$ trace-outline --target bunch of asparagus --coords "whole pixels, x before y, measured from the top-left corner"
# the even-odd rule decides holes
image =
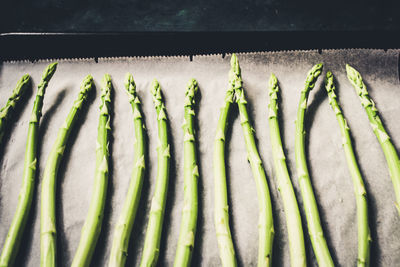
[[[228,199],[225,156],[226,134],[232,109],[237,104],[249,162],[254,177],[259,207],[258,266],[271,266],[274,231],[272,204],[266,174],[256,144],[255,131],[251,126],[238,57],[232,54],[228,88],[218,121],[214,143],[214,220],[219,253],[222,266],[238,266],[229,223]],[[101,231],[109,176],[111,120],[111,93],[113,89],[110,75],[106,74],[103,79],[96,149],[96,165],[92,198],[72,266],[89,266]],[[194,78],[188,82],[184,100],[183,146],[184,156],[183,165],[184,183],[182,216],[174,266],[190,266],[195,243],[198,213],[198,186],[199,172],[195,126],[196,114],[196,95],[200,87]],[[72,130],[94,84],[92,76],[88,75],[84,80],[77,98],[59,131],[44,168],[41,192],[41,246],[41,266],[57,266],[56,193],[57,173]],[[125,79],[125,86],[132,109],[135,135],[134,146],[134,164],[130,183],[120,216],[115,226],[108,266],[124,266],[128,256],[129,242],[139,204],[146,166],[146,135],[141,105],[133,77],[129,72]],[[286,218],[291,266],[307,266],[303,228],[298,204],[288,169],[280,132],[278,107],[279,89],[277,76],[270,74],[269,86],[268,120],[277,187],[282,200]],[[45,70],[38,87],[29,124],[22,184],[16,211],[7,235],[0,258],[0,266],[9,266],[14,264],[32,204],[38,166],[37,157],[38,130],[46,89],[57,67],[57,63],[52,63]],[[295,128],[295,153],[297,173],[308,231],[315,257],[320,266],[335,266],[324,233],[308,169],[305,148],[306,135],[305,126],[308,97],[322,71],[322,64],[316,64],[308,73],[300,95]],[[140,266],[155,266],[158,260],[168,188],[171,158],[167,113],[160,85],[155,79],[150,88],[157,116],[158,136],[157,157],[157,173]],[[355,156],[349,127],[337,98],[333,74],[329,70],[326,74],[325,86],[329,101],[338,122],[345,156],[353,184],[357,209],[358,245],[357,266],[369,266],[371,241],[369,225],[367,195],[362,176]],[[347,76],[360,98],[362,105],[365,109],[372,128],[381,146],[387,161],[396,196],[396,206],[400,215],[400,160],[359,72],[346,64]],[[12,118],[12,114],[30,85],[30,76],[26,74],[20,79],[4,107],[0,111],[0,143]]]

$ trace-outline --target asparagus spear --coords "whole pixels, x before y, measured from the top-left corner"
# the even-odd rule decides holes
[[[24,166],[22,184],[18,199],[17,208],[7,235],[0,258],[0,266],[9,266],[13,265],[18,252],[32,203],[36,175],[37,157],[37,149],[39,122],[40,121],[43,104],[44,95],[48,84],[55,71],[56,71],[57,63],[52,63],[47,67],[43,73],[42,79],[38,86],[37,92],[28,129],[28,135],[26,147]],[[28,75],[24,75],[18,84],[16,89],[13,95],[16,97],[11,97],[10,108],[14,106],[20,94],[23,89],[27,84],[30,79]],[[3,115],[8,113],[5,107]]]
[[[395,205],[400,216],[400,163],[398,155],[396,150],[390,139],[378,114],[378,110],[376,109],[375,104],[369,95],[367,89],[359,72],[349,65],[346,65],[347,76],[349,80],[355,89],[360,98],[361,103],[365,110],[367,114],[372,128],[381,146],[385,156],[389,169],[389,171],[392,181],[396,197]]]
[[[56,205],[55,201],[56,197],[56,181],[58,169],[67,143],[68,138],[79,114],[79,111],[84,103],[90,90],[93,88],[93,79],[89,74],[82,83],[80,92],[71,109],[63,125],[59,130],[56,140],[50,152],[44,171],[41,190],[41,266],[56,266],[56,222],[55,209]]]
[[[27,89],[31,82],[30,76],[26,73],[19,81],[16,86],[16,87],[13,91],[6,104],[3,108],[0,109],[0,145],[4,135],[7,122],[10,118],[11,114],[15,108],[20,99],[27,90]]]
[[[92,196],[87,216],[81,231],[81,236],[76,253],[73,259],[72,266],[76,267],[81,266],[89,266],[91,261],[92,256],[95,249],[98,238],[100,234],[103,219],[104,205],[105,207],[109,169],[109,131],[111,131],[110,122],[110,112],[111,94],[112,86],[110,74],[104,74],[103,83],[101,90],[101,95],[100,114],[98,126],[98,135],[96,143],[96,162],[94,184]]]
[[[358,231],[358,253],[357,266],[362,267],[369,266],[369,262],[370,242],[371,242],[370,233],[368,222],[368,211],[366,191],[362,177],[354,154],[350,136],[350,131],[339,104],[336,98],[335,90],[336,90],[333,80],[333,75],[329,70],[326,76],[325,85],[328,95],[330,104],[336,115],[337,120],[339,124],[343,142],[343,147],[344,149],[348,167],[353,181],[355,196],[356,194]]]
[[[221,109],[217,127],[216,136],[214,142],[214,152],[213,156],[214,170],[214,220],[219,251],[222,266],[229,267],[237,266],[237,262],[229,225],[229,218],[226,177],[225,158],[225,136],[228,124],[227,121],[234,98],[234,88],[229,84],[225,98],[225,102]]]
[[[169,177],[170,155],[170,147],[168,140],[167,118],[160,85],[155,79],[151,86],[151,91],[157,115],[158,131],[158,141],[159,141],[157,150],[158,160],[158,167],[156,180],[155,191],[152,200],[148,224],[145,239],[144,247],[140,265],[141,267],[150,266],[155,266],[158,260],[160,241],[161,237],[164,213],[166,204],[167,190]]]
[[[315,83],[322,70],[322,64],[317,64],[308,73],[304,88],[302,90],[297,115],[295,137],[295,151],[296,165],[299,179],[299,183],[304,206],[308,229],[315,255],[320,266],[334,266],[323,232],[316,201],[312,187],[307,165],[305,153],[305,137],[304,122],[305,112],[307,108],[307,101],[310,90],[315,86]]]
[[[194,110],[195,100],[195,95],[198,90],[198,85],[196,79],[191,79],[188,84],[187,87],[184,110],[184,122],[183,126],[184,136],[184,203],[182,215],[180,231],[174,265],[175,267],[186,266],[190,266],[192,251],[193,251],[196,232],[198,211],[198,197],[197,182],[199,175],[196,153],[196,143],[194,127],[194,120],[195,114]]]
[[[278,119],[278,101],[277,103],[279,88],[277,79],[274,74],[271,74],[269,82],[269,96],[270,98],[268,119],[270,128],[270,136],[272,149],[272,153],[274,162],[277,182],[279,191],[283,202],[286,218],[286,223],[288,234],[290,255],[291,259],[291,266],[306,266],[306,259],[305,248],[302,224],[298,204],[289,174],[282,144]]]
[[[135,150],[134,161],[135,162],[130,183],[121,214],[115,227],[109,263],[109,267],[125,266],[126,259],[128,254],[128,249],[131,232],[134,222],[140,199],[145,169],[145,134],[143,118],[142,117],[140,101],[137,95],[135,82],[132,75],[128,73],[126,76],[125,86],[129,97],[129,101],[132,107],[135,130],[135,139],[134,146]]]
[[[237,56],[233,53],[231,60],[231,69],[229,74],[230,78],[230,85],[235,92],[236,102],[238,105],[242,128],[243,130],[248,158],[256,184],[259,206],[259,221],[258,225],[259,231],[259,241],[258,262],[258,266],[270,266],[271,264],[274,231],[272,209],[270,195],[264,168],[255,143],[254,130],[250,124],[247,109],[247,102],[245,98],[242,82],[241,72]]]

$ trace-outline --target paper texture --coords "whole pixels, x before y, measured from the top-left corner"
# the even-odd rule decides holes
[[[156,163],[157,130],[156,115],[149,90],[153,78],[159,79],[165,98],[171,132],[171,172],[158,266],[172,266],[178,238],[183,200],[183,135],[182,128],[185,85],[191,77],[198,79],[200,90],[197,118],[199,128],[197,133],[199,154],[199,218],[193,258],[193,266],[220,266],[213,217],[213,145],[218,118],[227,87],[230,55],[210,55],[206,56],[180,57],[116,58],[60,60],[58,68],[48,87],[44,101],[43,116],[40,124],[39,165],[34,202],[17,262],[19,266],[39,266],[40,257],[40,182],[48,155],[57,133],[79,91],[80,83],[87,74],[93,74],[97,88],[96,92],[87,105],[70,137],[57,178],[57,214],[58,262],[60,266],[69,266],[76,250],[92,193],[95,164],[95,151],[100,99],[100,83],[103,75],[108,72],[114,81],[111,157],[112,168],[102,231],[96,248],[92,266],[105,266],[108,260],[114,225],[120,213],[129,182],[133,164],[133,147],[134,135],[132,111],[123,84],[126,71],[133,74],[142,103],[148,138],[149,159],[139,209],[132,233],[128,259],[129,266],[139,266],[157,168]],[[316,266],[308,234],[296,172],[294,154],[294,123],[301,89],[308,71],[315,63],[324,62],[324,71],[310,95],[306,118],[308,163],[313,186],[319,206],[322,224],[335,263],[339,266],[355,266],[357,255],[356,207],[352,183],[341,144],[339,128],[322,83],[326,71],[331,70],[335,76],[339,100],[353,136],[355,149],[368,193],[372,241],[371,254],[371,266],[393,266],[400,262],[400,219],[394,205],[395,197],[385,158],[358,98],[345,75],[345,62],[360,71],[376,104],[382,119],[399,152],[400,147],[399,100],[398,50],[364,50],[292,51],[238,54],[249,111],[258,142],[258,148],[264,164],[272,197],[275,231],[273,258],[274,266],[290,266],[285,216],[280,196],[277,190],[271,151],[267,114],[268,95],[267,82],[271,71],[277,76],[281,90],[279,107],[282,137],[288,164],[303,220],[308,262],[312,266]],[[256,266],[258,246],[258,205],[255,184],[246,156],[246,150],[236,106],[233,111],[227,142],[228,189],[232,232],[239,266]],[[31,93],[0,147],[0,243],[2,247],[15,210],[21,183],[28,123],[35,94]],[[32,75],[35,92],[42,72],[49,61],[27,62],[0,62],[0,106],[4,105],[18,79],[26,72]]]

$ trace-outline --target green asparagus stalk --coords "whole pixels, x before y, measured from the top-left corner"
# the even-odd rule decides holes
[[[85,102],[89,93],[93,86],[93,79],[89,74],[82,83],[80,92],[71,109],[63,125],[59,130],[56,140],[51,150],[45,166],[42,182],[41,193],[41,266],[49,267],[56,266],[56,202],[56,181],[58,169],[71,131],[78,117],[80,110]]]
[[[188,84],[187,87],[184,110],[184,121],[183,125],[184,137],[184,202],[178,243],[175,257],[174,266],[179,267],[190,266],[192,253],[194,246],[196,232],[198,211],[198,194],[197,183],[199,175],[196,153],[196,143],[194,127],[195,111],[194,112],[195,99],[195,95],[198,90],[198,85],[196,79],[191,79]]]
[[[27,90],[27,89],[31,82],[30,76],[26,73],[18,82],[16,87],[13,91],[6,104],[3,108],[0,109],[0,144],[1,144],[3,136],[4,136],[7,122],[10,118],[12,113],[15,108],[15,107],[23,95]]]
[[[110,74],[104,74],[103,83],[101,90],[101,95],[100,114],[98,126],[98,135],[96,143],[96,162],[94,184],[92,196],[87,216],[81,231],[81,237],[71,266],[78,267],[89,266],[101,231],[104,210],[106,199],[109,171],[109,132],[111,131],[110,122],[111,112],[110,108],[111,102],[111,96],[112,84]]]
[[[350,132],[346,119],[345,119],[337,99],[335,92],[336,89],[333,80],[333,75],[329,70],[326,76],[325,85],[328,95],[330,104],[336,115],[336,118],[339,124],[343,142],[343,147],[344,149],[348,167],[353,181],[355,195],[356,195],[357,214],[358,234],[358,253],[357,266],[362,267],[369,266],[370,244],[371,240],[368,222],[368,211],[366,191],[362,177],[355,157],[351,141]]]
[[[234,101],[234,88],[229,84],[225,98],[225,102],[221,109],[217,127],[216,136],[214,142],[214,152],[213,156],[214,174],[214,220],[219,251],[222,267],[232,267],[237,266],[236,257],[229,224],[229,210],[227,195],[226,173],[225,158],[225,137],[228,125],[227,120],[230,112],[231,106]]]
[[[145,239],[144,247],[140,265],[141,267],[154,266],[157,264],[164,215],[166,203],[169,175],[170,157],[170,147],[168,140],[167,118],[160,85],[155,79],[151,86],[151,91],[157,115],[158,131],[158,141],[159,141],[157,150],[158,160],[158,167],[154,194],[152,200],[148,224]]]
[[[135,150],[134,159],[134,165],[131,180],[121,214],[115,227],[109,263],[109,267],[125,266],[126,259],[128,254],[128,249],[130,237],[140,199],[145,169],[145,132],[141,109],[140,101],[137,95],[135,82],[132,75],[128,73],[126,76],[125,86],[127,91],[132,108],[135,131],[135,137],[134,146]]]
[[[269,108],[269,113],[268,118],[270,130],[270,136],[277,183],[279,192],[280,192],[284,207],[286,218],[286,225],[288,233],[290,257],[291,259],[291,266],[306,267],[306,259],[305,248],[302,224],[300,213],[297,201],[286,163],[286,159],[282,144],[278,119],[278,96],[279,88],[277,79],[274,74],[271,74],[269,82],[269,94],[270,102],[268,106]]]
[[[43,104],[44,95],[48,84],[55,71],[56,71],[57,63],[51,63],[44,71],[41,82],[39,84],[28,129],[28,135],[26,148],[22,184],[18,199],[17,208],[7,235],[0,258],[0,266],[11,266],[13,265],[20,246],[26,224],[32,204],[32,202],[34,191],[34,186],[36,178],[37,156],[37,146],[38,140],[39,122],[41,117]],[[29,76],[25,75],[20,81],[15,92],[15,98],[12,97],[10,102],[19,100],[20,91],[29,82]],[[10,103],[12,108],[15,105],[15,101],[14,103]],[[6,115],[8,109],[4,109]]]
[[[389,169],[389,171],[392,181],[396,197],[395,205],[400,216],[400,163],[398,155],[396,150],[390,139],[390,137],[386,131],[382,122],[378,114],[378,111],[373,101],[370,97],[368,93],[367,89],[359,72],[347,64],[346,66],[347,76],[349,80],[355,89],[360,98],[361,103],[365,110],[367,114],[372,128],[381,146],[385,156]]]
[[[258,266],[271,266],[274,230],[272,210],[270,194],[263,165],[257,149],[254,134],[254,130],[250,123],[247,108],[247,102],[245,98],[242,82],[241,72],[237,56],[233,53],[231,60],[231,69],[229,75],[230,85],[235,92],[236,102],[238,105],[242,128],[243,130],[248,158],[256,184],[259,206],[259,221],[258,225],[259,231]]]
[[[308,170],[305,153],[305,137],[306,133],[304,127],[304,120],[308,97],[310,91],[315,85],[317,79],[321,73],[322,69],[322,64],[317,64],[308,73],[304,88],[302,89],[301,93],[296,122],[295,141],[295,156],[300,188],[307,221],[308,230],[317,261],[320,266],[334,266],[324,235],[320,219],[317,205],[312,186]]]

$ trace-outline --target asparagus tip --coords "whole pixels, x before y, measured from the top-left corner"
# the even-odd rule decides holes
[[[31,82],[31,78],[29,74],[26,74],[22,76],[13,92],[14,95],[18,95],[22,94],[26,91],[27,87]]]
[[[239,61],[235,53],[233,53],[231,59],[231,70],[235,75],[239,76],[240,74],[240,70]]]
[[[325,87],[327,91],[328,92],[329,92],[335,89],[335,87],[333,81],[333,75],[331,71],[328,71],[326,74],[325,83]]]
[[[198,84],[196,79],[192,78],[191,78],[188,83],[187,85],[188,91],[193,90],[195,94],[198,90]]]
[[[125,78],[126,84],[130,84],[131,83],[134,81],[133,76],[131,73],[127,72],[125,75]]]
[[[313,89],[315,85],[317,79],[321,73],[323,68],[323,63],[318,63],[311,68],[307,75],[306,82],[305,81],[306,85],[305,88],[303,90],[307,91]]]
[[[155,96],[160,89],[160,86],[158,81],[156,80],[158,79],[154,79],[151,85],[151,88],[150,89],[153,96]]]
[[[105,74],[103,77],[103,85],[106,86],[110,83],[111,83],[111,76],[109,74]]]
[[[49,64],[46,68],[43,73],[42,79],[46,81],[49,81],[51,79],[57,68],[58,62],[54,62],[54,63]]]
[[[24,83],[32,81],[31,80],[31,78],[29,74],[26,74],[22,76],[21,81]]]
[[[85,94],[86,94],[92,89],[93,85],[93,77],[91,75],[87,75],[84,79],[81,86],[81,92]]]
[[[239,62],[238,58],[237,58],[236,54],[232,54],[231,61],[231,68],[229,72],[229,81],[230,89],[228,90],[232,90],[234,93],[232,101],[236,96],[236,102],[243,98],[241,96],[243,93],[242,83],[241,72]]]
[[[134,93],[136,89],[136,85],[134,81],[133,76],[131,73],[126,73],[125,78],[125,86],[128,93],[132,94]]]
[[[278,83],[276,76],[272,73],[271,73],[269,81],[269,88],[272,89],[276,87],[277,85],[277,81]]]
[[[348,78],[353,80],[354,78],[355,80],[355,77],[360,75],[357,70],[348,64],[346,64],[346,71]]]

